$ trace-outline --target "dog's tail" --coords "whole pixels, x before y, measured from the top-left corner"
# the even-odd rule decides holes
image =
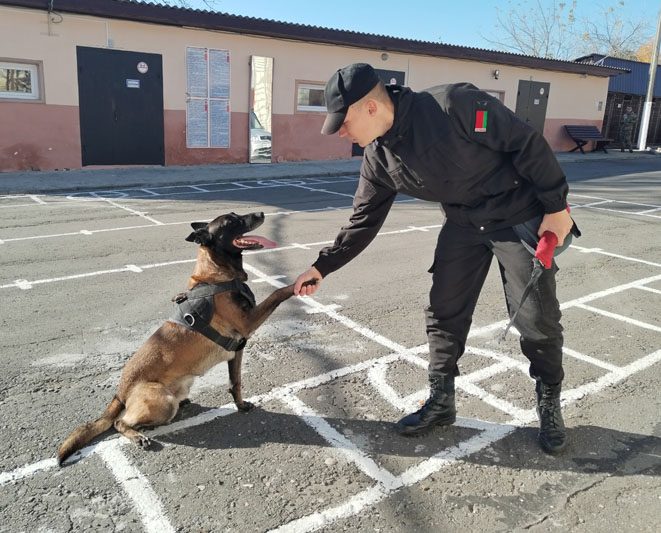
[[[64,441],[59,448],[57,454],[57,459],[59,466],[71,455],[82,448],[96,437],[109,429],[125,407],[116,395],[106,408],[102,416],[93,422],[89,422],[76,428]]]

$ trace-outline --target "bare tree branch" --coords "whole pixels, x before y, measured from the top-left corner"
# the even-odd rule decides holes
[[[613,5],[605,7],[597,5],[591,6],[593,16],[578,20],[576,16],[577,0],[560,1],[556,0],[535,0],[532,10],[529,2],[522,3],[509,0],[506,9],[497,8],[496,22],[493,36],[481,36],[498,49],[541,57],[569,60],[579,56],[591,53],[602,53],[610,56],[634,58],[637,50],[650,38],[650,26],[642,14],[627,13],[624,0],[619,0]]]

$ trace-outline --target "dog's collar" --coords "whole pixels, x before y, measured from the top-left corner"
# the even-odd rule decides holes
[[[246,284],[236,279],[231,281],[214,284],[201,283],[184,293],[179,294],[173,299],[176,305],[173,313],[169,320],[179,324],[189,329],[200,333],[228,351],[239,351],[245,346],[247,339],[243,338],[238,339],[227,337],[222,335],[209,324],[214,313],[214,295],[219,293],[228,291],[237,292],[246,299],[251,307],[255,306],[255,296]]]

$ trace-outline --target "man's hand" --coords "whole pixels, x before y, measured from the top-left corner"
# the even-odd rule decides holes
[[[315,293],[319,287],[320,284],[323,277],[315,267],[311,267],[311,268],[297,277],[294,286],[294,294],[298,296],[309,296]]]
[[[569,213],[566,209],[558,212],[544,215],[538,231],[538,235],[540,239],[545,231],[551,231],[558,237],[558,246],[562,246],[564,240],[569,233],[573,225],[573,222]]]

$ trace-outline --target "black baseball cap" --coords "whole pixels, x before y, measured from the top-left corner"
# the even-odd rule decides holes
[[[336,71],[326,84],[325,91],[325,99],[327,111],[327,115],[321,131],[325,135],[335,134],[340,128],[345,119],[348,107],[361,99],[367,94],[378,84],[380,80],[372,66],[365,63],[354,63]]]

